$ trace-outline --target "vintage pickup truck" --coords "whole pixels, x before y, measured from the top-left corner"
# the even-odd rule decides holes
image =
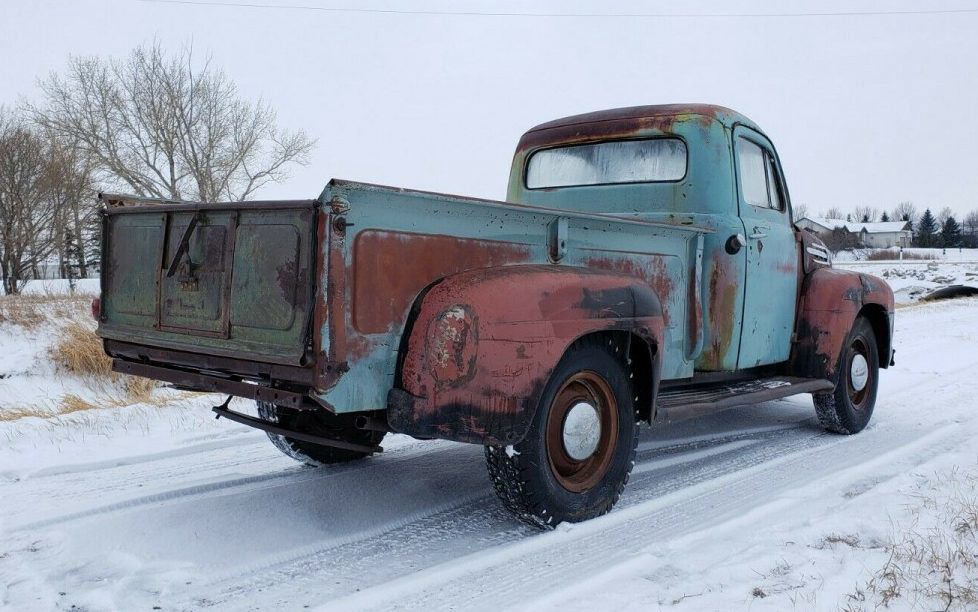
[[[116,371],[257,401],[253,414],[217,405],[216,414],[266,431],[276,447],[298,460],[321,465],[377,454],[386,431],[484,445],[490,478],[504,505],[523,520],[543,527],[595,517],[610,510],[623,491],[634,461],[639,422],[662,423],[802,393],[812,393],[819,422],[830,431],[853,434],[865,428],[873,412],[880,369],[892,364],[893,296],[886,282],[869,275],[833,269],[825,245],[793,225],[789,196],[775,147],[755,123],[732,110],[710,105],[658,105],[597,112],[544,123],[522,136],[513,159],[506,203],[335,180],[314,200],[217,203],[167,201],[103,194],[103,269],[97,328]]]

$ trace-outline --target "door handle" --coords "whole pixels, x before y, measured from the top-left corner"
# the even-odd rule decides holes
[[[725,249],[727,253],[733,255],[739,252],[741,248],[747,245],[747,239],[743,234],[737,233],[738,234],[731,235],[725,243]]]
[[[765,227],[759,227],[755,226],[753,229],[753,233],[749,234],[749,239],[759,239],[767,237],[767,234],[763,230],[769,229]]]

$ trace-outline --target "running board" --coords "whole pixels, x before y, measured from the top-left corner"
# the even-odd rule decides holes
[[[333,438],[315,435],[297,431],[282,427],[277,424],[230,410],[220,406],[211,408],[218,416],[271,433],[285,436],[289,438],[320,445],[359,452],[370,453],[380,453],[384,449],[380,446],[362,445]]]
[[[726,409],[779,399],[797,394],[830,391],[836,386],[830,380],[782,376],[774,376],[755,380],[733,383],[720,383],[660,391],[657,401],[656,421],[672,422],[694,418]]]

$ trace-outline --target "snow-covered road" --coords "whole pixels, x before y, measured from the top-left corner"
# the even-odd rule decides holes
[[[867,430],[850,438],[823,433],[815,422],[809,395],[643,432],[633,476],[617,509],[599,519],[542,533],[515,522],[496,502],[487,478],[480,447],[388,437],[383,455],[337,468],[308,469],[279,454],[262,434],[230,423],[206,421],[206,400],[185,408],[186,418],[152,416],[136,427],[96,429],[99,435],[66,437],[44,424],[10,439],[0,450],[0,599],[14,609],[241,609],[457,609],[649,607],[683,605],[682,590],[690,583],[716,583],[726,560],[763,535],[789,533],[799,524],[826,532],[861,522],[885,521],[885,513],[845,517],[847,505],[871,498],[874,490],[938,458],[978,452],[978,388],[974,376],[978,362],[978,300],[958,300],[899,309],[896,330],[897,365],[883,374],[875,418]],[[745,607],[745,592],[720,589],[705,607]],[[751,609],[779,609],[784,602],[756,600]],[[645,570],[639,588],[628,577]]]

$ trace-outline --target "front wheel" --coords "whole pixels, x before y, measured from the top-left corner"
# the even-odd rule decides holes
[[[835,433],[854,434],[864,429],[870,420],[874,409],[877,392],[879,373],[879,361],[877,343],[871,324],[865,317],[859,317],[855,321],[844,346],[837,368],[837,380],[834,392],[814,394],[813,399],[819,421],[824,428]]]
[[[609,511],[620,497],[633,466],[638,435],[635,419],[632,388],[621,347],[605,339],[594,338],[578,341],[568,351],[555,369],[543,392],[539,406],[526,436],[521,442],[511,446],[486,446],[486,456],[488,471],[496,492],[505,506],[520,519],[533,525],[548,528],[564,521],[577,522],[596,517]]]

